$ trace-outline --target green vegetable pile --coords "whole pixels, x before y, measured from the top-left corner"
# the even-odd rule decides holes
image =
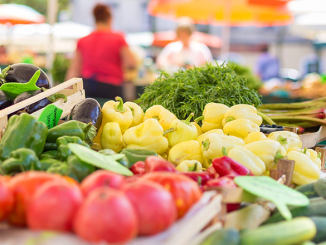
[[[162,72],[152,85],[147,86],[144,92],[136,102],[145,110],[154,105],[161,105],[175,114],[180,119],[185,119],[191,112],[195,113],[194,118],[201,116],[206,104],[211,102],[220,103],[230,106],[238,104],[250,104],[256,107],[261,105],[261,96],[254,90],[249,89],[245,78],[237,75],[234,71],[232,64],[225,64],[221,65],[208,63],[203,67],[185,70],[180,70],[172,75]]]
[[[247,87],[250,89],[258,90],[262,85],[263,84],[260,78],[252,73],[251,69],[245,66],[240,65],[236,63],[231,63],[236,74],[240,76],[243,76],[247,81]]]

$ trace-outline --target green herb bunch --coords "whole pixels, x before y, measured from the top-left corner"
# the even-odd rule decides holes
[[[180,119],[184,119],[188,117],[191,112],[195,113],[194,118],[201,116],[206,104],[212,102],[225,104],[229,107],[238,104],[249,104],[258,107],[261,103],[261,96],[254,90],[250,90],[247,86],[245,77],[236,75],[231,64],[225,64],[221,65],[208,63],[204,66],[186,70],[180,70],[172,75],[162,72],[152,85],[147,86],[144,92],[136,102],[145,110],[154,105],[160,105],[172,112]]]

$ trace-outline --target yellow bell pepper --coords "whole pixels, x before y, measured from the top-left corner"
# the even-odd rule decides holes
[[[281,159],[288,154],[278,141],[270,140],[263,140],[261,141],[256,141],[245,145],[244,148],[250,151],[257,156],[265,163],[266,169],[267,170],[269,170],[275,167],[279,159]]]
[[[254,132],[260,132],[260,127],[256,124],[249,120],[244,118],[240,118],[242,119],[237,119],[229,122],[224,125],[223,131],[225,135],[230,135],[235,136],[240,138],[244,138],[248,136],[249,133]]]
[[[278,132],[274,132],[268,135],[268,138],[271,139],[279,141],[280,143],[285,149],[287,151],[292,148],[295,147],[301,148],[302,147],[302,143],[299,136],[296,134],[292,132],[288,131],[276,131]]]
[[[244,140],[246,144],[253,142],[267,139],[267,138],[264,133],[260,132],[253,132],[249,133],[247,137]]]
[[[202,166],[200,162],[196,160],[183,160],[176,168],[177,170],[181,172],[202,172]]]
[[[310,155],[311,160],[319,167],[320,170],[321,167],[321,154],[320,152],[318,153],[315,151],[311,149],[307,149],[307,151]]]
[[[141,107],[135,103],[131,102],[125,102],[124,105],[130,108],[131,111],[133,116],[133,120],[130,126],[131,127],[137,126],[138,125],[143,122],[144,114],[144,113]]]
[[[123,148],[122,135],[120,127],[118,123],[116,122],[108,122],[110,123],[106,123],[103,129],[101,137],[101,144],[103,149],[110,149],[116,152],[118,152]]]
[[[127,148],[141,149],[154,150],[158,154],[163,154],[168,148],[168,141],[163,135],[163,129],[156,119],[149,119],[138,125],[134,127],[130,128],[123,134],[122,139]]]
[[[185,141],[178,144],[171,148],[168,159],[171,162],[176,165],[179,165],[182,161],[187,160],[196,160],[203,164],[205,163],[203,155],[203,153],[198,142],[194,140],[189,140],[191,141]],[[203,165],[203,167],[207,167],[205,166]]]
[[[263,176],[270,176],[270,171],[265,171],[263,174]]]
[[[191,122],[190,124],[195,126],[197,130],[197,137],[198,137],[203,134],[203,132],[200,126],[195,122]]]
[[[228,154],[229,157],[238,162],[249,169],[256,176],[260,176],[266,171],[266,167],[264,163],[259,157],[255,155],[250,151],[240,146],[236,146],[230,150]]]
[[[100,144],[101,140],[101,136],[103,129],[104,125],[109,122],[116,122],[119,124],[122,134],[129,128],[133,120],[132,112],[131,112],[130,108],[124,105],[121,97],[116,97],[117,102],[112,100],[108,101],[103,105],[102,110],[102,123],[97,135],[93,141],[96,143]]]
[[[196,122],[202,120],[202,127],[201,127],[203,132],[207,132],[213,129],[221,129],[223,128],[222,121],[224,117],[224,115],[229,108],[226,105],[217,103],[207,103],[205,107],[203,112],[203,116],[200,117],[195,120]]]
[[[233,106],[225,113],[223,121],[223,126],[227,123],[237,119],[245,118],[251,121],[257,125],[260,126],[262,123],[262,117],[258,115],[257,114],[257,109],[253,106],[244,104],[241,104]]]
[[[292,151],[288,153],[287,158],[290,160],[294,160],[295,162],[292,180],[292,182],[298,185],[302,185],[312,183],[319,179],[321,170],[320,169],[308,156],[302,153],[294,151]]]
[[[168,135],[169,147],[172,147],[181,142],[191,140],[195,140],[198,134],[197,130],[195,126],[190,124],[190,121],[194,114],[195,113],[191,113],[189,117],[185,120],[174,119],[171,124],[171,128],[164,132],[164,133],[169,132]]]
[[[233,147],[237,146],[241,146],[245,145],[245,143],[242,139],[232,136],[227,136],[214,133],[210,134],[208,134],[204,140],[202,142],[202,148],[204,157],[210,160],[213,160],[214,158],[218,158],[223,156],[223,147],[225,147],[226,152],[229,153],[229,152]]]
[[[158,120],[159,124],[162,126],[164,131],[170,128],[171,124],[174,119],[177,119],[175,115],[160,105],[154,105],[146,110],[143,121],[145,122],[147,120],[151,118]]]
[[[221,129],[214,129],[209,131],[205,133],[204,133],[198,137],[196,139],[197,142],[200,143],[200,147],[202,145],[202,141],[207,137],[207,135],[214,133],[216,133],[220,135],[224,135],[223,130]]]

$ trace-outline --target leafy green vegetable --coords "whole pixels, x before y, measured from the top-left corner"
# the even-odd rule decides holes
[[[254,75],[249,67],[243,66],[236,63],[231,63],[236,74],[240,76],[243,76],[247,81],[247,87],[250,89],[258,90],[262,85],[263,84],[261,80],[258,76]]]
[[[228,64],[220,65],[207,63],[204,67],[185,70],[180,70],[172,75],[162,72],[152,85],[147,86],[145,91],[137,101],[144,110],[154,105],[161,105],[175,114],[180,119],[185,119],[191,112],[195,113],[194,118],[201,116],[206,104],[211,102],[220,103],[230,106],[238,104],[250,104],[256,107],[261,105],[261,97],[256,91],[248,89],[245,78],[236,74],[233,69],[233,64]]]

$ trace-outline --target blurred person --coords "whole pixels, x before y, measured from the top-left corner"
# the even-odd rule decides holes
[[[95,31],[89,35],[80,39],[77,44],[75,56],[67,73],[67,80],[74,77],[82,77],[83,79],[85,92],[87,97],[95,97],[113,99],[117,96],[123,97],[123,91],[122,87],[123,83],[123,69],[133,69],[137,66],[135,58],[129,48],[124,38],[121,34],[115,32],[111,30],[112,17],[110,8],[108,6],[101,4],[97,4],[93,10],[93,14],[95,19],[96,25]]]
[[[182,18],[178,20],[178,25],[176,29],[176,33],[178,41],[170,43],[163,48],[156,61],[159,68],[164,69],[171,69],[183,67],[184,68],[189,68],[195,66],[201,66],[208,62],[212,60],[212,54],[208,47],[205,44],[191,40],[191,36],[194,30],[194,27],[190,19],[186,18]]]
[[[270,54],[268,49],[268,45],[264,45],[261,50],[262,54],[258,57],[256,70],[258,75],[263,81],[267,81],[274,78],[279,78],[279,71],[280,67],[278,59]]]
[[[4,45],[0,45],[0,64],[2,64],[7,65],[8,63],[8,58],[6,49]]]

